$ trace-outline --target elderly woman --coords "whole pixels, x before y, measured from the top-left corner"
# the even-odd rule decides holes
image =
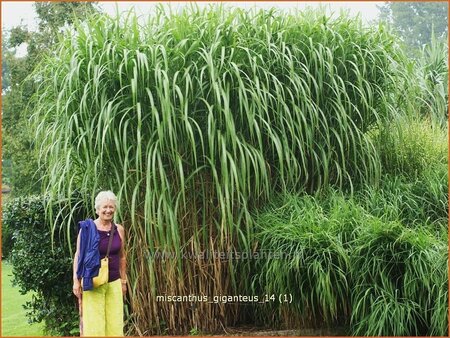
[[[81,336],[123,336],[123,297],[126,293],[127,281],[126,277],[125,238],[124,228],[119,224],[113,222],[117,199],[112,191],[101,191],[95,199],[95,207],[98,217],[94,220],[90,219],[80,222],[80,229],[77,240],[77,246],[73,266],[73,292],[78,298],[81,305],[80,313],[82,317],[80,328]],[[108,267],[108,272],[105,276],[104,284],[99,285],[99,271],[102,259]]]

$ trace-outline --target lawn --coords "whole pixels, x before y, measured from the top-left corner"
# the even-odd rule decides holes
[[[13,287],[11,282],[12,278],[12,266],[5,262],[2,262],[2,329],[1,336],[43,336],[43,324],[28,324],[28,323],[24,308],[21,306],[27,301],[31,300],[31,294],[21,295],[19,291],[18,287]]]

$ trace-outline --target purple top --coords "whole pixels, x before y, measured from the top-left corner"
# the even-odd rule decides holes
[[[120,278],[120,252],[122,241],[116,225],[114,223],[115,229],[109,255],[109,277],[108,282],[114,281]],[[97,230],[100,236],[99,246],[100,258],[101,260],[106,256],[108,245],[109,239],[109,235],[110,231],[105,231]]]

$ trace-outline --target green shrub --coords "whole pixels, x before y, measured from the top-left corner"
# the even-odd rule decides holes
[[[8,225],[3,222],[2,227],[2,244],[1,251],[2,259],[7,259],[9,256],[14,244],[15,239],[14,236],[14,232]]]
[[[32,300],[24,305],[31,323],[44,321],[46,334],[67,336],[79,334],[78,327],[78,318],[77,302],[72,293],[72,257],[71,248],[66,240],[68,234],[62,233],[57,233],[52,236],[49,223],[45,216],[45,199],[40,196],[14,198],[6,204],[3,213],[3,225],[14,232],[14,241],[10,256],[10,261],[13,266],[13,283],[18,285],[21,293],[35,291]],[[77,225],[72,223],[71,232],[72,239],[76,234]],[[53,209],[55,215],[62,209],[63,205]]]

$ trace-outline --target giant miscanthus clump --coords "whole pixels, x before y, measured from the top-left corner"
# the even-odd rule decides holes
[[[160,8],[143,26],[131,12],[126,18],[94,17],[65,35],[53,56],[47,58],[38,71],[40,81],[36,115],[38,139],[41,145],[41,155],[47,166],[46,191],[54,201],[70,197],[73,191],[81,191],[89,204],[99,189],[108,188],[117,192],[120,202],[119,216],[128,231],[128,254],[134,334],[185,333],[191,329],[216,330],[239,321],[242,312],[238,304],[224,304],[156,302],[156,295],[226,295],[241,294],[249,289],[246,273],[251,262],[199,258],[203,252],[253,251],[251,211],[275,192],[292,191],[312,192],[329,185],[351,190],[356,183],[376,183],[380,175],[379,159],[368,134],[392,113],[396,84],[396,50],[392,37],[382,30],[364,27],[360,20],[342,15],[334,19],[315,12],[290,14],[267,11],[228,10],[221,7],[202,9],[191,7],[177,14]],[[154,254],[159,251],[174,253],[174,259],[156,259]],[[65,225],[55,224],[56,231]],[[184,252],[194,253],[186,258]]]

